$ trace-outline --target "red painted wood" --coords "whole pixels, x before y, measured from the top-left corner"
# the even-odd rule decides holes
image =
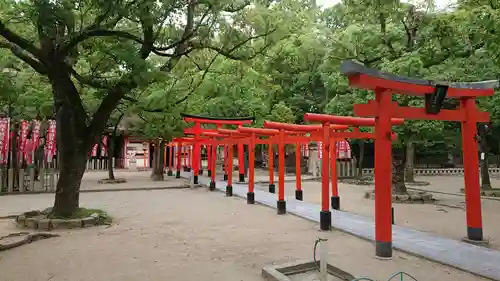
[[[201,118],[189,117],[184,117],[184,121],[189,123],[190,122],[195,123],[208,124],[227,125],[239,125],[250,124],[254,121],[252,120],[217,120]]]
[[[355,126],[375,126],[375,118],[349,117],[351,116],[340,116],[324,114],[306,113],[304,116],[304,120],[308,121],[317,122],[327,122],[337,124]],[[400,125],[404,123],[404,119],[392,119],[392,125]]]
[[[240,132],[237,130],[226,129],[218,128],[217,131],[218,133],[227,135],[232,136],[243,136],[247,137],[249,135],[241,132]]]
[[[338,192],[337,165],[336,140],[337,139],[334,139],[330,138],[330,162],[331,168],[330,166],[331,180],[331,184],[332,196],[339,196]]]
[[[329,211],[330,204],[329,187],[329,159],[328,154],[329,156],[330,142],[330,123],[323,123],[323,135],[322,156],[323,154],[322,161],[322,181],[321,210],[327,212]]]
[[[228,147],[228,151],[227,156],[228,154],[227,161],[227,173],[228,177],[227,184],[228,186],[232,186],[233,180],[233,150],[234,148],[232,143],[229,143],[227,147]]]
[[[211,181],[214,182],[215,182],[216,169],[217,149],[218,146],[214,144],[212,145],[211,146],[212,153],[211,162]]]
[[[270,143],[268,145],[268,159],[269,176],[269,180],[270,184],[274,184],[274,158],[273,145],[274,144]]]
[[[378,105],[378,110],[379,114],[376,122],[375,157],[376,166],[375,171],[375,180],[376,184],[375,191],[375,234],[377,242],[392,242],[392,219],[391,215],[392,199],[392,141],[387,137],[391,132],[391,118],[390,111],[384,109],[387,105],[391,103],[392,96],[390,92],[382,89],[377,89],[376,94],[376,101]]]
[[[248,149],[249,151],[249,167],[248,188],[248,192],[254,193],[255,168],[254,166],[255,164],[255,136],[254,132],[250,137]]]
[[[244,146],[243,142],[238,142],[237,146],[238,148],[238,160],[239,174],[244,174],[245,172],[244,155]]]
[[[295,156],[296,172],[296,190],[302,190],[301,183],[301,150],[301,146],[300,142],[295,144],[296,146]]]
[[[173,156],[175,152],[174,151],[174,146],[173,142],[170,146],[170,150],[168,162],[169,164],[169,171],[172,171],[173,169],[174,162],[174,158]]]
[[[283,130],[287,131],[306,132],[310,132],[319,130],[323,129],[321,125],[306,125],[292,124],[276,122],[269,121],[265,121],[264,123],[264,127],[266,128]],[[340,130],[344,130],[348,128],[348,126],[342,125],[332,124],[330,129]]]
[[[452,121],[467,121],[467,113],[465,109],[449,110],[443,109],[436,115],[426,113],[424,108],[410,107],[404,107],[400,106],[395,102],[391,102],[390,106],[384,107],[383,111],[390,110],[391,112],[391,116],[394,117],[403,118],[407,120],[429,120]],[[378,114],[376,105],[374,101],[370,101],[366,104],[358,104],[354,105],[354,113],[359,116],[377,116]],[[488,122],[490,118],[489,112],[484,112],[474,109],[476,116],[478,122]]]
[[[178,141],[177,144],[177,172],[181,172],[181,159],[182,149],[183,145],[181,141]]]
[[[466,204],[466,219],[468,228],[482,229],[482,218],[481,203],[480,184],[478,150],[476,120],[478,111],[474,99],[465,99],[461,101],[461,109],[468,112],[468,119],[461,124],[462,130],[462,145],[464,165],[464,173]]]
[[[242,127],[238,128],[238,131],[242,133],[248,133],[246,134],[253,133],[254,133],[259,136],[270,136],[277,135],[279,132],[279,130],[271,129],[254,128],[250,127]]]
[[[285,135],[283,130],[280,130],[278,142],[278,156],[279,160],[278,173],[278,200],[280,201],[284,201],[284,197],[285,171],[285,152],[284,148],[285,144]]]

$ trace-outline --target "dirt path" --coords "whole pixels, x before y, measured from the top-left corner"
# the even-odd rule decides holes
[[[396,251],[393,260],[383,261],[374,258],[374,247],[371,243],[340,232],[319,233],[317,224],[290,215],[278,216],[273,209],[257,205],[247,205],[245,201],[237,198],[226,198],[221,192],[209,192],[199,189],[89,193],[81,194],[81,206],[104,208],[117,219],[117,224],[110,228],[88,229],[60,233],[62,237],[43,241],[0,253],[0,281],[86,281],[95,280],[118,281],[157,280],[229,280],[262,281],[261,269],[265,264],[280,263],[299,259],[311,260],[313,243],[319,235],[325,235],[330,241],[330,262],[357,276],[367,276],[380,281],[385,281],[395,272],[404,271],[413,275],[419,280],[440,280],[461,281],[484,280],[469,274]],[[52,194],[26,196],[0,196],[0,206],[8,212],[48,206],[53,202]],[[306,196],[312,196],[309,188]]]

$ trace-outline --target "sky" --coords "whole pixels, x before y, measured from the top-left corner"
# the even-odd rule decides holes
[[[340,2],[342,0],[316,0],[316,3],[321,6],[327,7],[335,5],[335,4]],[[456,2],[453,0],[435,0],[436,4],[438,7],[438,9],[440,9],[444,8],[454,2]]]

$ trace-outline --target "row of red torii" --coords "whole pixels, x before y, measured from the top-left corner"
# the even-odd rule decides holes
[[[354,112],[358,117],[352,117],[307,113],[303,116],[305,121],[321,124],[301,125],[265,121],[264,128],[255,128],[243,126],[252,123],[252,118],[226,119],[184,115],[184,120],[195,125],[185,130],[186,137],[174,139],[178,147],[188,144],[193,146],[192,163],[194,184],[198,183],[201,144],[209,147],[211,154],[209,166],[211,179],[210,189],[215,190],[215,163],[217,146],[223,146],[226,152],[225,170],[227,175],[226,195],[232,196],[232,174],[233,144],[244,144],[248,146],[249,156],[249,166],[247,202],[252,205],[255,201],[254,184],[254,149],[256,144],[267,144],[269,151],[269,155],[273,155],[273,145],[277,144],[278,154],[278,181],[277,214],[286,214],[286,204],[284,193],[285,144],[301,144],[320,141],[323,143],[321,165],[322,172],[321,193],[320,230],[331,230],[331,217],[330,204],[334,210],[339,210],[340,200],[337,184],[336,159],[335,144],[339,139],[375,139],[375,226],[376,256],[384,258],[392,257],[392,141],[396,138],[391,126],[403,124],[404,120],[436,120],[461,122],[464,165],[464,173],[466,204],[467,239],[471,241],[483,241],[483,234],[479,175],[479,163],[477,137],[477,123],[489,121],[489,114],[477,109],[475,99],[479,97],[492,96],[499,81],[489,81],[466,83],[437,82],[398,76],[371,69],[353,61],[344,61],[341,66],[341,72],[348,77],[350,86],[375,91],[375,99],[365,104],[354,104]],[[393,94],[420,96],[425,98],[425,107],[403,107],[392,101]],[[446,97],[460,100],[457,109],[442,109]],[[269,157],[270,191],[274,193],[274,178],[273,157]],[[300,184],[300,169],[296,169],[297,176],[296,191],[296,199],[302,200],[302,190]],[[180,177],[181,154],[177,153],[177,177]],[[218,129],[203,129],[201,124],[215,124]],[[359,127],[374,127],[374,133],[360,131]],[[223,129],[222,125],[233,125],[238,129]],[[331,174],[331,197],[329,186]]]

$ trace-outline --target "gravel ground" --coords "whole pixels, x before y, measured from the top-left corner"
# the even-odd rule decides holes
[[[311,260],[314,241],[321,235],[329,239],[329,262],[357,276],[367,276],[376,280],[385,281],[394,273],[400,271],[408,272],[420,280],[436,280],[465,281],[482,279],[455,269],[395,251],[393,260],[386,261],[379,260],[374,257],[374,247],[371,243],[338,231],[318,232],[318,225],[291,215],[277,216],[275,210],[257,205],[247,205],[245,201],[237,198],[227,198],[220,192],[209,192],[204,188],[196,189],[86,193],[81,194],[81,206],[106,209],[117,221],[112,227],[105,227],[57,232],[61,237],[41,241],[0,253],[0,281],[85,281],[104,280],[109,281],[166,280],[229,280],[262,281],[261,269],[265,264],[282,263],[295,260]],[[53,201],[53,194],[0,197],[0,216],[14,212],[50,206]],[[4,221],[0,226],[5,231],[9,230],[10,224]],[[306,187],[306,197],[312,194]]]

